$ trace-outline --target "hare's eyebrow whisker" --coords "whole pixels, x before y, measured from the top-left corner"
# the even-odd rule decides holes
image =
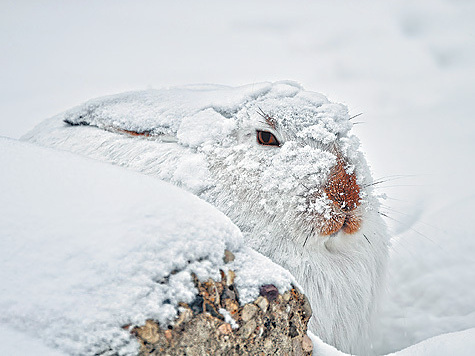
[[[275,119],[270,116],[263,111],[262,108],[258,107],[257,113],[262,117],[264,118],[266,124],[268,125],[275,130],[276,128],[276,123]]]

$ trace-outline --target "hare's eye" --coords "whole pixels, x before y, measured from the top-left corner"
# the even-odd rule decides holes
[[[273,146],[280,146],[280,143],[272,133],[265,131],[257,131],[257,139],[258,143],[262,145]]]

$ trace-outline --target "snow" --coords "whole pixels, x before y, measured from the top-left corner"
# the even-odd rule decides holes
[[[257,298],[261,284],[274,284],[282,293],[296,284],[290,273],[272,263],[266,258],[244,246],[241,233],[229,219],[196,197],[166,183],[99,162],[85,159],[63,152],[56,152],[1,137],[1,164],[4,169],[0,179],[0,195],[2,199],[0,214],[0,258],[2,265],[0,272],[0,323],[7,332],[23,332],[31,337],[41,339],[50,347],[55,347],[68,354],[93,354],[107,351],[110,347],[121,354],[134,354],[138,347],[128,332],[120,328],[125,325],[143,325],[147,319],[158,320],[164,327],[176,316],[178,302],[192,303],[196,292],[191,276],[192,271],[203,281],[209,278],[220,279],[219,270],[233,269],[237,275],[236,282],[242,304]],[[235,253],[235,260],[226,266],[223,260],[225,248]]]
[[[473,328],[475,324],[474,292],[475,274],[475,260],[473,254],[475,250],[475,240],[471,238],[472,231],[466,222],[470,221],[475,209],[475,196],[471,195],[459,200],[454,204],[428,215],[426,219],[432,223],[418,226],[415,230],[408,230],[394,239],[391,255],[389,297],[383,309],[381,349],[397,349],[401,345],[408,346],[436,335]],[[453,224],[457,223],[447,231],[443,229]]]
[[[65,354],[58,350],[47,347],[41,340],[33,338],[19,331],[8,328],[4,324],[0,324],[0,351],[5,355],[28,356],[32,354],[32,350],[34,350],[34,354],[40,356],[59,356]]]
[[[384,211],[390,215],[394,242],[390,261],[389,298],[383,313],[383,344],[377,349],[384,353],[395,351],[432,336],[474,327],[475,292],[471,219],[475,191],[472,182],[475,133],[473,118],[475,87],[474,3],[469,1],[429,0],[414,1],[323,1],[317,2],[273,1],[225,3],[211,0],[198,3],[192,2],[107,1],[83,6],[83,2],[1,2],[0,7],[0,108],[0,134],[18,138],[41,121],[91,98],[124,91],[206,82],[236,85],[289,78],[299,82],[307,89],[325,93],[333,101],[346,102],[352,115],[364,114],[354,119],[356,135],[360,138],[376,178],[404,175],[405,178],[383,184],[388,197]],[[191,189],[201,190],[204,186],[192,185]],[[464,343],[468,340],[454,339],[454,343]]]
[[[448,355],[467,356],[472,356],[475,349],[475,328],[471,328],[463,331],[443,334],[439,336],[433,337],[417,344],[397,352],[386,355],[389,356],[408,356],[412,355],[423,356],[444,356]],[[316,336],[310,332],[309,335],[313,343],[313,355],[336,356],[343,356],[348,355],[323,342]]]
[[[239,328],[239,324],[235,321],[230,313],[225,309],[221,308],[220,310],[219,308],[219,313],[223,315],[224,317],[225,322],[230,324],[233,329],[237,329]]]
[[[416,345],[407,348],[399,352],[390,354],[394,356],[424,355],[443,356],[447,355],[468,356],[473,355],[473,351],[475,350],[475,329],[474,328],[454,333],[449,333],[428,339]]]

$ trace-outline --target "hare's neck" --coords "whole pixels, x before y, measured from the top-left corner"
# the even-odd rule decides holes
[[[369,333],[370,327],[382,284],[385,258],[369,244],[358,246],[353,250],[343,252],[331,252],[322,244],[311,249],[306,249],[283,236],[257,236],[255,231],[249,231],[244,234],[249,245],[290,271],[303,289],[310,301],[314,313],[309,326],[312,331],[325,341],[346,352],[357,353],[366,353],[366,347],[369,343]]]

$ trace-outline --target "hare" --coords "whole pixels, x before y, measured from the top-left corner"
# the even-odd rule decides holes
[[[372,178],[356,137],[350,133],[352,126],[347,108],[343,105],[331,102],[323,95],[307,91],[294,82],[275,82],[234,87],[201,85],[126,93],[95,99],[43,122],[22,138],[42,145],[67,150],[149,174],[182,187],[214,205],[230,217],[244,234],[247,244],[289,270],[295,277],[310,300],[313,312],[309,328],[324,341],[347,353],[367,353],[371,324],[384,283],[389,241],[386,227],[378,212],[379,202],[372,189]]]

